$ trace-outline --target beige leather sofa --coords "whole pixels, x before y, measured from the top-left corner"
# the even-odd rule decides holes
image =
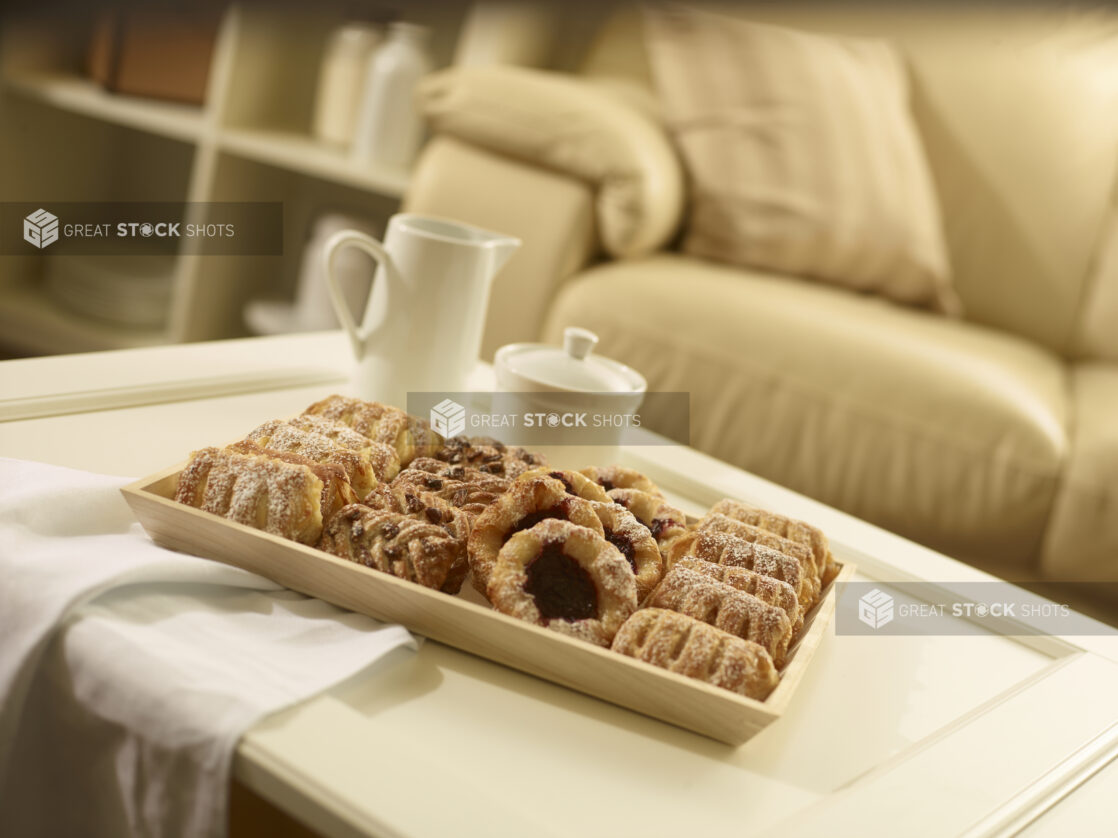
[[[816,283],[688,258],[670,248],[614,247],[625,259],[603,255],[603,225],[612,209],[602,195],[619,173],[595,171],[538,142],[480,138],[439,113],[454,105],[428,95],[436,135],[423,156],[406,202],[409,209],[452,216],[521,236],[525,244],[494,287],[485,352],[513,339],[557,340],[563,327],[577,323],[601,334],[601,351],[641,369],[653,388],[692,392],[692,444],[713,455],[948,553],[1015,579],[1118,580],[1118,210],[1115,199],[1118,158],[1118,15],[1098,9],[986,6],[794,8],[738,7],[735,13],[801,28],[889,37],[902,50],[912,77],[912,109],[936,184],[964,320],[954,320]],[[622,12],[600,28],[589,49],[564,71],[596,101],[610,88],[615,108],[656,125],[656,110],[635,18]],[[670,215],[671,174],[645,173],[642,213]],[[536,104],[555,110],[544,85]]]

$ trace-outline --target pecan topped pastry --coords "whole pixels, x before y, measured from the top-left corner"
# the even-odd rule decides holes
[[[439,525],[419,518],[384,509],[375,509],[362,504],[353,504],[343,508],[328,521],[317,547],[336,556],[430,588],[452,594],[459,591],[465,575],[460,542]]]
[[[418,490],[432,493],[461,509],[472,518],[480,514],[506,492],[511,484],[509,480],[464,465],[453,465],[430,458],[417,458],[393,482],[393,486],[406,485]]]
[[[546,458],[520,447],[508,446],[492,438],[458,436],[446,440],[442,448],[433,456],[448,463],[470,466],[491,474],[512,479],[531,469],[547,465]]]
[[[644,608],[632,615],[616,634],[611,648],[615,651],[661,668],[723,688],[753,699],[764,700],[780,680],[769,652],[757,644],[737,637],[687,616],[658,608]]]
[[[636,587],[631,568],[621,554],[598,533],[567,521],[550,519],[542,521],[513,535],[500,550],[487,585],[487,596],[498,611],[600,646],[608,646],[619,628],[637,607]]]
[[[529,528],[546,519],[562,519],[591,529],[600,536],[604,533],[601,524],[590,502],[567,493],[561,482],[549,477],[537,477],[522,481],[516,481],[502,497],[475,520],[468,544],[469,561],[475,588],[485,595],[489,578],[501,547],[516,533]]]

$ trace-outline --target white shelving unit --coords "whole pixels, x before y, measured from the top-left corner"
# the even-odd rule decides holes
[[[229,6],[223,18],[211,62],[205,105],[199,107],[110,93],[81,74],[85,41],[71,33],[51,42],[48,27],[0,24],[0,192],[3,201],[182,201],[187,207],[212,201],[281,201],[284,205],[284,255],[272,257],[220,256],[195,253],[187,239],[175,262],[172,299],[166,328],[136,331],[61,310],[48,296],[41,280],[44,255],[0,257],[0,344],[6,350],[31,354],[84,351],[231,337],[246,334],[242,319],[243,304],[252,297],[291,297],[304,239],[315,216],[323,210],[339,210],[368,217],[381,225],[396,208],[408,185],[409,172],[359,165],[342,150],[318,143],[309,130],[319,63],[329,33],[346,18],[327,1],[311,10],[246,4]],[[406,8],[408,18],[433,28],[436,63],[448,64],[467,6],[419,3]],[[205,221],[188,215],[183,221]]]

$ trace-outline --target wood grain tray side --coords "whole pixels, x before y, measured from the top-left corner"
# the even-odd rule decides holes
[[[436,592],[313,549],[172,501],[182,464],[123,487],[122,493],[149,535],[161,546],[236,566],[266,577],[290,589],[384,621],[397,622],[426,637],[732,745],[742,744],[781,715],[791,698],[835,611],[835,586],[847,579],[854,569],[847,564],[805,621],[805,630],[790,653],[778,686],[762,703],[526,623],[456,597]]]

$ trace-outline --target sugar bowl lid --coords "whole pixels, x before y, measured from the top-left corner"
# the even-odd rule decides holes
[[[625,364],[593,354],[593,350],[599,340],[596,334],[584,328],[569,327],[564,330],[564,339],[562,348],[542,343],[521,343],[505,345],[498,350],[495,360],[499,384],[507,390],[529,390],[627,393],[643,393],[647,385],[643,376]]]

